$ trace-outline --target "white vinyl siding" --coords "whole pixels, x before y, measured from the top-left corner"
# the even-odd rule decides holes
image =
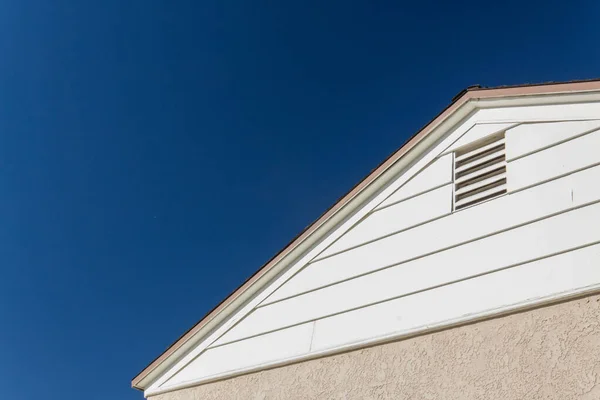
[[[554,122],[546,123],[528,123],[517,126],[506,131],[507,143],[506,153],[508,162],[513,160],[562,142],[595,130],[600,129],[600,121],[596,120],[590,120],[588,121]]]
[[[395,192],[379,205],[376,209],[384,208],[396,203],[421,194],[452,182],[452,155],[448,154],[439,158],[434,161],[410,180],[403,185]]]
[[[508,129],[517,125],[514,123],[500,123],[498,124],[476,124],[462,136],[451,145],[444,153],[453,152],[477,142],[485,138],[498,133],[503,132]]]
[[[439,188],[397,203],[385,208],[377,210],[370,214],[319,256],[322,258],[339,252],[383,237],[427,222],[451,213],[452,184],[448,184]]]
[[[597,265],[600,254],[600,245],[593,245],[523,265],[441,287],[433,291],[422,292],[325,318],[221,346],[207,350],[167,382],[164,387],[172,387],[202,378],[211,379],[251,368],[264,368],[293,360],[311,353],[317,354],[358,343],[367,344],[377,339],[407,336],[428,330],[519,308],[543,299],[551,300],[586,290],[597,290],[599,286],[589,282],[600,282],[600,269]]]
[[[594,132],[549,148],[544,150],[516,160],[508,164],[507,171],[509,191],[515,191],[552,179],[557,176],[561,176],[600,163],[600,131]],[[522,172],[527,170],[527,174]],[[597,181],[593,184],[598,185]]]
[[[600,242],[600,230],[596,226],[600,220],[600,203],[591,205],[528,224],[472,242],[382,270],[258,308],[229,335],[225,335],[217,344],[321,318],[398,297],[410,295],[426,290],[435,291],[437,287],[509,267],[518,265],[594,243]],[[511,245],[518,240],[521,246],[517,247]],[[572,232],[566,238],[564,232]]]
[[[433,144],[431,152],[411,161],[410,167],[392,179],[368,200],[369,206],[359,209],[274,279],[272,285],[261,289],[242,309],[209,334],[209,338],[175,364],[153,387],[172,388],[186,382],[199,382],[232,373],[255,369],[423,331],[567,296],[600,287],[600,141],[600,132],[591,132],[599,125],[600,103],[570,104],[480,109]],[[451,214],[453,199],[453,151],[493,134],[505,131],[507,194]]]
[[[428,291],[348,312],[320,320],[316,323],[312,351],[318,351],[372,338],[403,334],[450,323],[463,319],[467,316],[485,315],[493,311],[499,312],[535,299],[551,298],[588,287],[598,289],[600,281],[600,269],[597,264],[600,259],[600,245],[595,245],[516,267],[438,288],[434,291]]]
[[[527,190],[507,195],[420,226],[312,263],[283,285],[269,297],[268,301],[279,300],[350,278],[413,259],[480,238],[560,212],[596,199],[600,199],[600,185],[590,185],[589,182],[597,182],[600,178],[600,168],[595,168],[535,186]]]
[[[189,364],[186,368],[173,376],[164,386],[170,386],[188,382],[200,376],[209,377],[227,372],[264,364],[282,359],[287,359],[304,354],[310,351],[311,340],[313,332],[314,324],[309,323],[278,331],[271,334],[257,337],[208,350]]]

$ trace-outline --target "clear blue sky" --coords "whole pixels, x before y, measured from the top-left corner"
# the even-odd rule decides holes
[[[481,2],[437,2],[315,1],[160,1],[144,0],[66,1],[4,0],[0,4],[0,395],[4,399],[116,400],[141,399],[141,394],[129,388],[131,378],[398,146],[448,104],[457,91],[470,84],[493,85],[600,77],[599,1],[536,1]]]

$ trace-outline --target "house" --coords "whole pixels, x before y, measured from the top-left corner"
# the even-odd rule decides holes
[[[600,80],[493,88],[470,87],[458,95],[446,109],[435,118],[132,380],[132,386],[153,400],[244,399],[600,399]]]

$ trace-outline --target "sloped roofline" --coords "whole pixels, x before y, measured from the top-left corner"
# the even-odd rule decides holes
[[[360,193],[426,137],[427,135],[469,101],[507,97],[516,97],[575,92],[596,91],[600,90],[600,79],[563,82],[554,82],[485,88],[478,85],[469,87],[463,90],[454,97],[451,103],[432,120],[406,141],[399,149],[394,152],[373,170],[347,193],[338,200],[316,220],[307,227],[232,293],[208,313],[132,379],[131,386],[142,391],[148,387],[148,378],[152,379],[161,371],[168,367],[182,355],[175,354],[181,351],[186,344],[213,320],[231,306],[252,286],[269,272],[281,261],[313,234]],[[165,363],[171,356],[176,358],[171,362]]]

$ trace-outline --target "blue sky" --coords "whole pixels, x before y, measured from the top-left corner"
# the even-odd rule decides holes
[[[0,3],[0,354],[0,397],[10,399],[142,399],[141,394],[129,388],[131,378],[411,135],[447,105],[455,94],[469,84],[496,85],[600,77],[599,2],[508,1],[493,4],[479,1],[443,2],[306,1],[302,2],[105,0],[101,2],[6,0]]]

